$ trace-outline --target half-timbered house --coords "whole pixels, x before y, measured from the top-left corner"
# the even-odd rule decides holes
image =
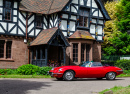
[[[40,66],[46,66],[49,60],[57,61],[61,64],[67,64],[65,65],[74,64],[79,64],[83,61],[101,61],[101,44],[103,41],[104,33],[103,29],[104,27],[105,21],[110,20],[110,18],[101,1],[99,0],[0,0],[0,68],[16,68],[24,64],[32,64]]]

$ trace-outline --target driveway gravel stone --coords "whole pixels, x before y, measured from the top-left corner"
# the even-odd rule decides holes
[[[109,81],[105,79],[101,80],[91,79],[79,79],[72,81],[58,81],[55,79],[54,78],[50,79],[8,79],[0,78],[0,94],[99,94],[97,93],[105,89],[111,88],[115,86],[126,86],[130,85],[130,79],[129,77],[127,78],[116,78],[116,80],[110,81]]]

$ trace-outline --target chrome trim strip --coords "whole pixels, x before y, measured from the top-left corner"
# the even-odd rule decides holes
[[[115,70],[118,72],[123,72],[123,70]]]

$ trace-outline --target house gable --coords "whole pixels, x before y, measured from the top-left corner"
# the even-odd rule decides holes
[[[61,23],[61,27],[60,27],[64,34],[64,35],[69,37],[70,36],[77,30],[84,30],[89,31],[92,36],[98,41],[103,41],[104,34],[104,30],[103,30],[105,22],[105,21],[110,20],[110,18],[108,14],[101,1],[99,0],[71,0],[64,8],[62,11]],[[83,18],[83,20],[86,20],[87,19],[87,26],[81,26],[80,23],[80,16],[82,15],[81,11],[86,11],[83,13],[87,13],[87,12],[89,13],[84,15],[88,17],[86,18]]]

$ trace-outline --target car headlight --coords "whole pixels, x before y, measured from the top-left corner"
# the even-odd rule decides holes
[[[61,69],[60,67],[59,72],[62,71],[62,67]]]
[[[54,70],[54,68],[50,69],[53,70]]]

